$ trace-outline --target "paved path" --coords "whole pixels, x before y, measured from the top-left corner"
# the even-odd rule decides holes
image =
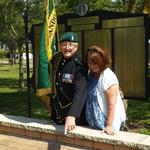
[[[24,138],[10,135],[2,134],[0,134],[0,150],[87,150],[89,149],[76,148],[61,144],[59,144],[55,142],[46,142],[37,140],[29,139]]]
[[[9,62],[7,61],[1,61],[0,59],[0,64],[9,64]]]
[[[0,150],[48,150],[48,143],[46,142],[39,141],[31,139],[27,139],[19,137],[13,136],[8,135],[0,134]]]

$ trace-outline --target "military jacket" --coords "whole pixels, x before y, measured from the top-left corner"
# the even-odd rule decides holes
[[[67,59],[63,58],[62,54],[60,53],[59,53],[54,56],[52,62],[54,77],[54,83],[55,91],[53,95],[52,106],[52,113],[51,118],[58,123],[63,123],[66,116],[73,116],[80,119],[80,115],[83,109],[85,102],[87,90],[86,85],[86,68],[83,63],[81,57],[77,54],[76,54],[71,58]]]

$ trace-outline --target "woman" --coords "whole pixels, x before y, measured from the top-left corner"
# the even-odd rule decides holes
[[[108,134],[111,135],[115,134],[115,131],[119,131],[121,127],[121,125],[125,122],[126,118],[125,110],[124,107],[120,94],[119,89],[119,85],[118,80],[116,76],[113,71],[109,68],[110,64],[110,60],[108,56],[100,47],[96,46],[91,46],[88,50],[87,52],[86,59],[89,71],[88,74],[88,92],[86,106],[86,118],[89,125],[90,126],[96,128],[101,129]]]

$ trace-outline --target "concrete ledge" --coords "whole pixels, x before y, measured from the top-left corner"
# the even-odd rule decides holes
[[[65,136],[63,132],[64,126],[62,125],[57,125],[53,122],[51,121],[35,119],[24,117],[6,115],[0,114],[0,133],[15,134],[15,135],[30,138],[43,140],[50,141],[62,142],[64,143],[84,147],[88,149],[111,150],[149,150],[150,148],[150,136],[142,134],[133,133],[127,132],[117,132],[115,136],[110,136],[98,130],[91,129],[87,127],[81,127],[77,126],[76,129],[70,132],[66,135]]]

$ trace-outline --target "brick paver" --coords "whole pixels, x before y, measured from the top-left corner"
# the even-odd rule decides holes
[[[43,141],[34,140],[32,139],[28,139],[20,137],[12,136],[13,135],[8,135],[0,134],[0,150],[48,150],[48,143]]]
[[[0,134],[0,150],[92,150],[90,149],[86,149],[78,147],[75,147],[77,148],[67,145],[65,145],[61,143],[53,142],[52,141],[50,142],[36,140],[32,139],[28,139],[20,137],[18,137],[14,135],[12,135]]]

